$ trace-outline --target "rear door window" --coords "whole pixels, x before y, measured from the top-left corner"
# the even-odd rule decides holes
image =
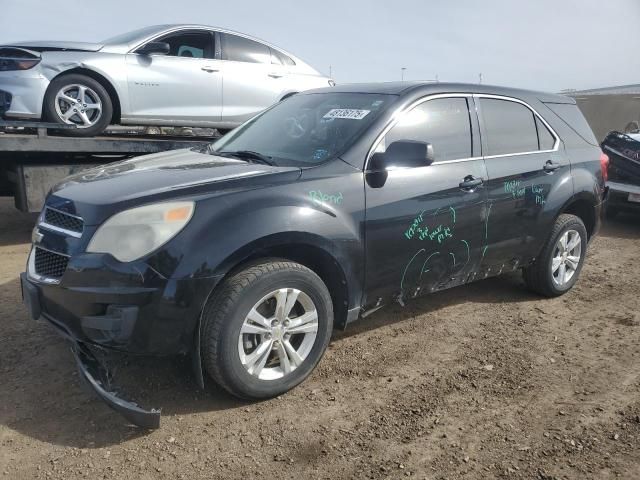
[[[241,36],[223,33],[221,36],[222,59],[226,60],[250,63],[272,64],[271,50],[268,46]]]
[[[294,66],[295,62],[288,56],[274,49],[270,49],[271,53],[271,63],[279,65]]]
[[[543,122],[537,117],[535,117],[536,126],[538,134],[539,144],[539,150],[552,150],[554,146],[555,142],[555,138]]]
[[[503,155],[537,151],[539,149],[535,115],[530,109],[519,103],[507,100],[488,98],[481,98],[480,102],[487,148],[487,155]]]
[[[199,58],[214,59],[214,37],[209,31],[192,31],[190,32],[183,32],[169,35],[156,41],[169,43],[170,48],[168,56],[188,58]]]
[[[472,157],[472,141],[470,117],[467,99],[462,97],[442,98],[430,100],[418,105],[409,111],[404,113],[396,125],[386,134],[383,147],[400,140],[409,140],[429,143],[432,145],[435,158],[435,162],[442,161],[468,158]]]

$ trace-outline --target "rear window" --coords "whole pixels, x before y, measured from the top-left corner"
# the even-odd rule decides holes
[[[598,147],[598,142],[594,134],[582,113],[576,104],[544,103],[550,109],[584,140],[588,143]]]
[[[531,110],[522,104],[507,100],[480,98],[482,116],[484,123],[487,146],[487,155],[499,155],[531,152],[539,150],[535,116]]]

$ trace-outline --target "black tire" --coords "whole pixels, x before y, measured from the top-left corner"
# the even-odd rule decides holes
[[[551,297],[556,297],[562,295],[571,289],[576,282],[583,266],[587,251],[587,232],[583,222],[579,217],[569,214],[561,214],[557,219],[553,228],[551,234],[540,255],[532,265],[523,269],[523,277],[528,288],[532,291],[544,296]],[[560,286],[553,281],[552,262],[555,251],[556,245],[561,236],[568,230],[573,230],[579,233],[581,241],[581,245],[582,249],[578,266],[570,280],[565,285]]]
[[[235,396],[247,399],[257,399],[270,398],[281,394],[291,389],[303,381],[313,370],[326,350],[333,328],[333,308],[330,295],[325,284],[314,272],[300,264],[280,259],[266,259],[256,263],[249,265],[226,280],[214,293],[205,306],[203,318],[201,347],[203,364],[210,377],[219,385]],[[295,288],[307,294],[313,302],[318,314],[318,330],[313,346],[304,360],[298,367],[282,378],[271,380],[262,380],[250,374],[241,363],[238,346],[241,328],[248,313],[260,299],[271,292],[281,288]]]
[[[56,110],[56,96],[60,90],[66,86],[77,85],[81,85],[89,88],[99,97],[102,107],[99,117],[96,117],[96,122],[89,127],[85,127],[72,129],[61,129],[60,133],[68,136],[85,137],[96,136],[103,132],[111,122],[113,114],[113,107],[111,99],[104,86],[94,79],[88,76],[80,74],[67,74],[55,78],[50,84],[45,95],[43,107],[43,115],[46,120],[50,122],[64,124],[66,123],[59,115]],[[74,123],[80,124],[77,120]]]

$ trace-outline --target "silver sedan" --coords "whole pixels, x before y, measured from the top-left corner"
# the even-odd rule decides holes
[[[70,135],[89,136],[99,134],[110,124],[212,127],[223,130],[232,129],[268,106],[300,91],[333,85],[333,81],[293,55],[277,47],[240,33],[200,25],[164,25],[144,28],[97,43],[63,42],[22,42],[0,47],[0,117],[22,119],[40,119],[59,123],[74,124],[78,128],[66,130]]]

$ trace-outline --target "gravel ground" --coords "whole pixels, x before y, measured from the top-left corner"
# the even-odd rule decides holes
[[[123,376],[129,395],[144,405],[163,408],[162,429],[149,433],[133,428],[87,391],[78,377],[68,345],[45,323],[29,321],[20,301],[18,274],[24,268],[33,217],[17,213],[9,201],[1,200],[0,215],[0,478],[110,478],[168,479],[259,478],[506,478],[573,479],[640,478],[640,301],[639,288],[640,217],[625,216],[607,225],[591,246],[581,280],[569,294],[549,301],[526,292],[519,275],[509,275],[438,293],[409,304],[406,308],[390,306],[343,332],[338,332],[319,367],[305,383],[283,397],[258,403],[239,402],[211,385],[202,393],[195,384],[185,359],[136,360]]]

